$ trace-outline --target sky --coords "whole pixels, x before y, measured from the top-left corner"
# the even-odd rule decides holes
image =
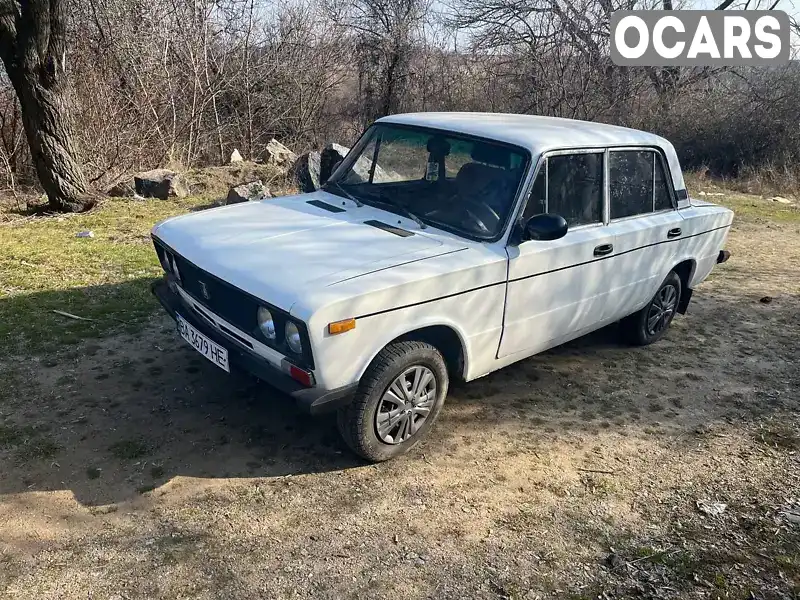
[[[781,0],[776,8],[785,11],[790,17],[799,18],[800,16],[800,0]],[[714,8],[719,4],[721,0],[717,1],[711,0],[689,0],[686,4],[686,8],[709,10]],[[770,5],[762,1],[761,4]],[[757,1],[755,0],[750,4],[754,4]],[[733,6],[739,3],[736,1]]]
[[[673,4],[678,8],[700,10],[714,10],[723,0],[673,0]],[[780,0],[776,8],[785,11],[793,21],[800,22],[800,0]],[[750,0],[751,9],[758,7],[764,9],[768,8],[776,0]],[[792,46],[795,51],[795,57],[800,53],[800,35],[796,32],[792,32]],[[435,10],[444,10],[448,4],[448,0],[433,0],[433,6]],[[729,10],[732,10],[744,6],[747,0],[735,0]],[[464,41],[466,37],[459,35],[459,40]]]

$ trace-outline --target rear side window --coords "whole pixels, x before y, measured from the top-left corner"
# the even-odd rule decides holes
[[[665,174],[662,162],[659,157],[654,154],[655,158],[655,173],[654,210],[657,211],[672,209],[673,205],[669,188]]]
[[[654,153],[649,151],[616,151],[610,153],[610,206],[612,219],[626,217],[653,212],[653,188],[654,182],[653,175]]]
[[[611,218],[614,219],[650,213],[661,210],[672,208],[669,190],[661,161],[654,151],[611,151],[610,156],[610,204]]]

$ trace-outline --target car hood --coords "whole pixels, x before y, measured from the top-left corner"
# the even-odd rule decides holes
[[[239,204],[189,214],[170,219],[154,227],[153,235],[186,259],[202,269],[255,296],[286,310],[301,296],[314,286],[323,286],[379,269],[389,268],[394,264],[436,256],[453,249],[453,242],[443,241],[422,233],[412,222],[372,207],[349,208],[341,212],[333,212],[307,203],[317,200],[341,207],[343,199],[321,192]],[[365,222],[378,221],[403,228],[413,235],[398,235]]]

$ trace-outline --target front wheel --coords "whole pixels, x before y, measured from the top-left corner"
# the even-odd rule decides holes
[[[625,335],[632,344],[642,346],[651,344],[663,337],[676,313],[682,291],[682,284],[678,275],[673,270],[666,278],[652,299],[644,308],[623,320],[622,324]]]
[[[375,462],[385,461],[405,453],[426,435],[438,415],[447,394],[449,381],[445,362],[440,352],[430,344],[416,340],[392,343],[381,351],[366,370],[352,403],[338,411],[337,422],[341,436],[350,448],[365,459]]]

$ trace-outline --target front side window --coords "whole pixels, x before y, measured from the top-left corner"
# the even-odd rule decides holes
[[[412,215],[424,223],[475,239],[496,239],[502,233],[514,204],[515,197],[528,163],[528,154],[521,149],[486,140],[420,128],[380,123],[373,126],[348,156],[346,163],[325,186],[326,191],[354,198],[362,202],[401,214]]]
[[[545,212],[562,216],[570,227],[591,224],[601,223],[603,216],[603,154],[595,152],[548,156],[539,170],[524,212],[523,219]]]
[[[538,172],[535,179],[523,213],[523,222],[527,222],[527,220],[536,215],[546,213],[547,211],[547,197],[546,174],[546,159]]]

